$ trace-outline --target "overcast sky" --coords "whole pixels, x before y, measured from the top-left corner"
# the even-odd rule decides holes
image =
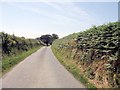
[[[29,38],[35,38],[40,36],[44,34],[50,34],[55,33],[62,37],[75,32],[79,32],[84,30],[94,25],[98,25],[110,22],[114,22],[118,20],[118,3],[116,2],[49,2],[45,0],[42,2],[2,2],[0,6],[0,7],[2,10],[0,13],[2,21],[1,23],[0,21],[0,30],[6,32],[10,34],[14,34],[13,33],[18,36],[23,36]]]

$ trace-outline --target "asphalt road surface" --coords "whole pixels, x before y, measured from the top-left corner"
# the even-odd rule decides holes
[[[31,55],[17,65],[10,71],[2,77],[2,87],[5,88],[85,88],[82,84],[73,77],[71,73],[70,73],[61,65],[52,52],[51,48],[49,47],[43,47],[36,52]]]

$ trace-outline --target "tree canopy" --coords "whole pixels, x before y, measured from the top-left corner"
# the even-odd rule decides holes
[[[42,35],[42,36],[37,38],[37,40],[39,40],[43,42],[44,44],[45,45],[50,46],[48,45],[52,45],[53,41],[59,38],[57,34],[51,34],[53,35],[47,34],[46,35]]]

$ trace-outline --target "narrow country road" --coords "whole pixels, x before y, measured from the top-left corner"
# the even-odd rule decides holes
[[[59,62],[55,57],[50,47],[43,47],[36,52],[31,55],[21,62],[16,66],[9,72],[2,77],[2,87],[5,88],[86,88],[71,75]]]

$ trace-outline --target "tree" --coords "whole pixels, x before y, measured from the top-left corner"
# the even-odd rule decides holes
[[[35,38],[38,40],[40,40],[47,45],[47,46],[52,45],[52,44],[54,40],[59,38],[57,34],[51,34],[53,35],[47,34],[45,35],[43,35],[39,38]]]
[[[54,40],[59,38],[57,34],[52,34],[52,37]]]

